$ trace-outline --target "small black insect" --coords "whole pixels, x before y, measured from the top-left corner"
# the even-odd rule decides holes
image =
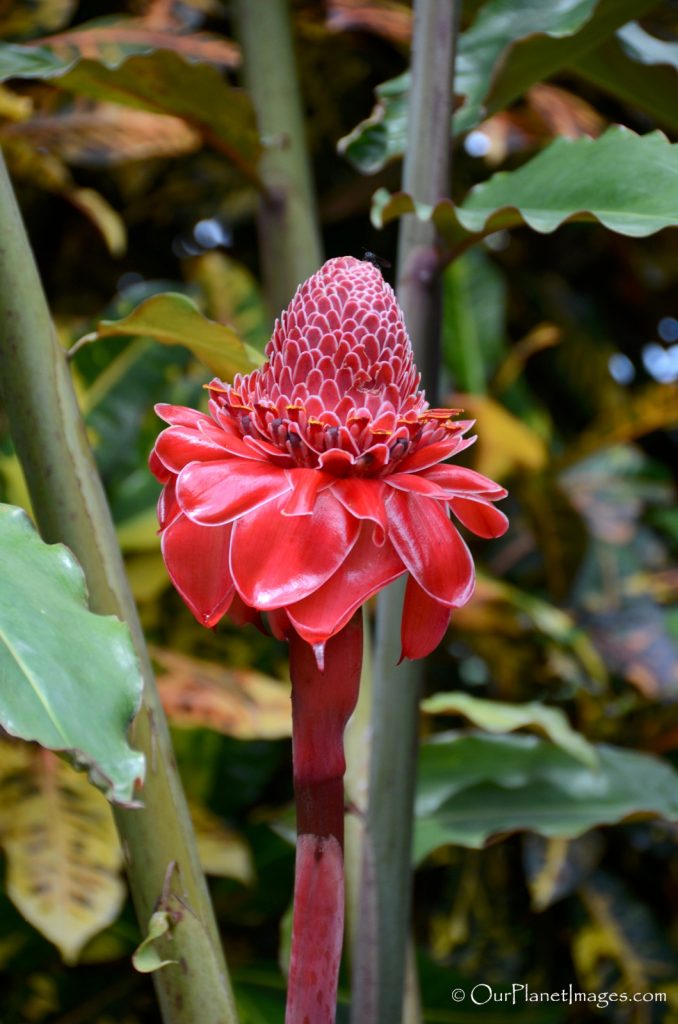
[[[381,269],[382,268],[389,269],[392,265],[388,260],[369,250],[363,248],[363,261],[369,262]]]

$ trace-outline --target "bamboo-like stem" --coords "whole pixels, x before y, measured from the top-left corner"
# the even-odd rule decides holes
[[[271,314],[276,315],[286,306],[299,284],[317,270],[322,261],[322,248],[317,219],[311,171],[307,153],[303,111],[297,78],[288,4],[287,0],[238,0],[239,35],[243,51],[245,82],[256,111],[259,131],[264,149],[259,169],[263,185],[258,214],[258,226],[262,267],[266,294]]]
[[[338,975],[342,949],[344,914],[344,868],[343,863],[345,759],[343,745],[344,730],[357,702],[362,662],[362,613],[360,609],[342,630],[328,641],[325,648],[325,668],[320,672],[313,648],[293,632],[290,641],[290,669],[292,684],[294,781],[297,816],[297,843],[292,941],[286,1020],[286,1024],[334,1024]]]
[[[421,666],[405,662],[396,667],[400,652],[400,625],[405,583],[401,579],[379,595],[374,666],[374,695],[369,803],[361,904],[363,912],[355,957],[352,1021],[356,1024],[401,1024],[403,1009],[403,984],[411,898],[411,853]],[[449,193],[454,58],[459,8],[458,0],[415,0],[411,87],[408,116],[408,142],[401,185],[416,201],[432,205]],[[439,272],[441,261],[435,226],[412,215],[402,220],[399,240],[397,293],[430,402],[435,405],[438,369],[441,299]]]
[[[143,704],[133,726],[133,743],[146,755],[147,775],[141,795],[143,810],[114,809],[136,911],[143,931],[161,898],[174,923],[170,937],[160,942],[162,958],[179,961],[153,974],[164,1022],[171,1024],[236,1024],[237,1018],[230,983],[163,712],[108,507],[86,435],[62,349],[57,342],[48,306],[5,166],[0,157],[0,389],[42,537],[49,542],[63,541],[75,552],[85,572],[93,611],[120,616],[129,624],[144,677]]]

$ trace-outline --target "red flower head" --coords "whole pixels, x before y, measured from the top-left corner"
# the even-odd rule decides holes
[[[299,288],[274,330],[264,367],[227,385],[216,379],[210,385],[209,415],[187,408],[159,404],[156,412],[171,425],[159,435],[149,464],[164,488],[159,504],[163,556],[174,584],[200,622],[211,627],[228,611],[241,620],[266,611],[275,633],[283,636],[292,626],[303,639],[319,648],[343,627],[362,603],[401,574],[409,573],[402,622],[403,655],[418,658],[433,649],[445,633],[452,608],[463,605],[472,594],[475,576],[471,554],[449,517],[450,510],[463,525],[483,538],[500,536],[507,527],[506,517],[491,503],[507,494],[504,489],[471,469],[442,463],[474,442],[465,436],[473,422],[455,419],[455,410],[430,409],[421,390],[405,325],[394,294],[376,266],[349,256],[330,260]]]

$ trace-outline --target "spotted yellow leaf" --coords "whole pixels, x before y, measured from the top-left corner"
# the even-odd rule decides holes
[[[66,963],[74,963],[86,942],[118,917],[125,896],[125,887],[120,876],[121,854],[110,807],[102,793],[89,783],[85,774],[76,771],[50,751],[21,741],[1,741],[0,746],[0,839],[7,861],[6,887],[8,895],[22,914],[37,930],[58,947]]]

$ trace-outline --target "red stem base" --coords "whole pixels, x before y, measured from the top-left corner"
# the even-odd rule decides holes
[[[319,670],[314,649],[294,633],[290,640],[290,665],[292,680],[294,778],[297,813],[297,849],[291,958],[285,1024],[333,1024],[335,1019],[337,984],[342,948],[344,908],[343,845],[344,807],[343,778],[345,767],[343,748],[344,729],[357,701],[362,659],[362,614],[359,610],[341,632],[327,642],[323,672]]]

